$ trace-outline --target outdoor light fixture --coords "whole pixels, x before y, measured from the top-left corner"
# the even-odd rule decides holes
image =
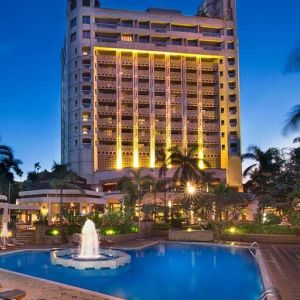
[[[234,227],[230,227],[229,230],[229,232],[233,234],[236,233],[236,228]]]
[[[187,182],[186,189],[186,193],[191,196],[194,196],[197,192],[197,186],[193,183],[191,182]]]

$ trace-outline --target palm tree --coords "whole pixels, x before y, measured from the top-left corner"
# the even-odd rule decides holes
[[[136,202],[138,205],[138,212],[139,232],[139,236],[141,239],[141,206],[143,197],[148,190],[149,190],[149,186],[151,181],[151,177],[149,176],[143,176],[142,172],[142,168],[137,170],[130,170],[128,178],[127,176],[121,179],[121,180],[118,185],[120,190],[124,193],[128,200],[130,199],[130,203],[135,206]]]
[[[214,174],[213,172],[209,172],[201,170],[200,169],[201,179],[201,183],[204,187],[205,185],[206,192],[208,193],[211,186],[211,184],[213,180]]]
[[[300,128],[300,105],[298,104],[293,107],[289,113],[284,125],[283,133],[286,135],[290,133],[297,132],[299,132]],[[290,55],[286,66],[285,71],[288,73],[299,73],[300,71],[300,42],[293,50]]]
[[[290,133],[299,131],[300,129],[300,105],[295,105],[289,113],[287,118],[285,122],[285,127],[284,125],[283,133],[286,135]]]
[[[50,181],[50,185],[53,189],[57,189],[60,190],[60,223],[62,227],[63,219],[63,191],[65,188],[69,188],[79,190],[83,195],[84,191],[83,190],[76,182],[78,179],[78,175],[75,173],[67,169],[67,165],[61,164],[57,164],[55,161],[52,168],[52,174],[53,178]]]
[[[23,173],[20,167],[22,163],[22,161],[14,157],[13,150],[8,146],[4,145],[0,145],[0,184],[1,182],[0,189],[0,193],[1,193],[5,192],[4,191],[5,182],[8,186],[8,191],[10,190],[10,186],[14,181],[14,175],[22,176]]]
[[[185,152],[181,152],[178,147],[175,147],[171,149],[170,159],[171,165],[175,167],[175,171],[173,177],[173,179],[176,183],[178,180],[182,183],[184,183],[193,180],[191,181],[198,179],[200,175],[200,171],[198,165],[198,158],[194,156],[197,149],[197,147],[193,147],[189,149]]]
[[[242,160],[248,159],[256,161],[255,163],[246,168],[243,174],[245,176],[247,176],[253,174],[254,170],[257,170],[262,173],[273,173],[280,170],[281,166],[282,168],[283,160],[279,150],[275,148],[270,148],[265,151],[264,151],[257,146],[253,145],[252,145],[247,148],[247,153],[243,154],[242,156]]]
[[[169,164],[170,162],[170,157],[168,157],[167,152],[162,148],[161,148],[156,151],[156,164],[158,165],[159,169],[159,178],[163,178],[163,188],[164,198],[165,210],[164,208],[165,214],[165,221],[167,221],[167,191],[166,187],[167,183],[166,178],[167,173]]]

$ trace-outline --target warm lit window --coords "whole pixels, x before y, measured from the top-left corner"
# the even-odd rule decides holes
[[[131,35],[122,35],[122,36],[121,40],[127,42],[132,42],[133,40],[133,36]]]

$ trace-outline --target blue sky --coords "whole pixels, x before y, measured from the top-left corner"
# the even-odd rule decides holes
[[[43,168],[49,168],[54,160],[60,161],[60,50],[64,39],[65,23],[65,0],[38,1],[34,0],[10,0],[0,4],[0,71],[0,143],[7,144],[14,148],[16,156],[24,161],[23,168],[25,172],[33,169],[33,164],[39,160]],[[292,137],[284,138],[281,131],[286,114],[292,106],[300,102],[300,74],[284,74],[283,69],[290,51],[300,39],[300,25],[299,18],[300,0],[270,1],[255,0],[249,1],[237,0],[238,12],[238,24],[240,52],[242,127],[242,141],[244,150],[249,144],[255,144],[265,149],[271,146],[283,147],[291,144]],[[185,0],[182,8],[183,0],[146,0],[142,1],[130,0],[102,0],[102,7],[145,9],[149,7],[166,7],[180,9],[185,13],[193,15],[199,5],[199,0]]]

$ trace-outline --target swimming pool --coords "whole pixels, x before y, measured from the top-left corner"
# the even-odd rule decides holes
[[[0,268],[9,270],[40,278],[46,279],[126,299],[135,300],[161,300],[193,299],[206,300],[256,300],[263,291],[263,286],[258,264],[246,248],[176,243],[161,243],[142,250],[128,251],[132,258],[131,264],[116,270],[78,270],[51,265],[49,251],[25,251],[6,254],[0,256]]]

